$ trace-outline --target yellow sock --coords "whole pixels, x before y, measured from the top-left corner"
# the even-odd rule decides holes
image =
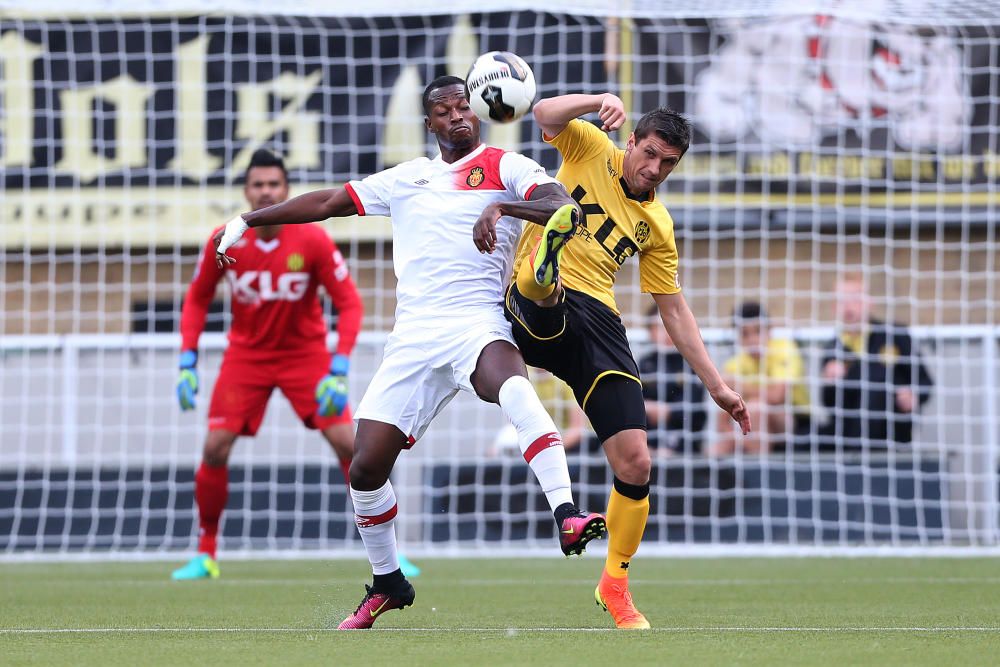
[[[542,301],[549,297],[555,289],[555,283],[548,286],[541,286],[536,283],[531,259],[534,255],[534,251],[531,254],[523,258],[517,274],[516,281],[517,288],[521,295],[533,301]]]
[[[628,565],[638,548],[646,526],[649,510],[649,495],[640,500],[628,498],[612,487],[606,517],[609,543],[605,570],[611,578],[625,578],[628,574]]]

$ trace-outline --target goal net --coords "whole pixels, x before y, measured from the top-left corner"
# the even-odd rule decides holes
[[[1000,173],[1000,4],[990,2],[730,2],[577,3],[566,13],[539,13],[522,2],[297,3],[294,15],[256,1],[88,3],[12,0],[0,17],[0,553],[157,553],[194,548],[197,528],[192,486],[207,428],[206,410],[225,344],[229,295],[221,287],[198,363],[202,384],[197,412],[180,413],[174,393],[181,302],[209,231],[243,209],[241,178],[252,152],[264,146],[284,156],[295,193],[331,186],[436,150],[423,126],[419,92],[435,75],[464,73],[478,54],[495,49],[515,51],[533,67],[540,95],[615,92],[631,114],[613,137],[622,146],[642,112],[664,104],[688,114],[696,130],[690,151],[658,193],[675,219],[682,285],[715,361],[763,404],[771,386],[734,324],[755,323],[747,304],[760,304],[792,374],[781,380],[785,395],[753,418],[770,426],[752,445],[732,434],[692,375],[669,364],[633,261],[623,265],[615,291],[649,397],[674,415],[650,421],[653,465],[650,519],[642,550],[676,548],[927,551],[997,546],[1000,423],[998,180]],[[397,465],[393,479],[400,504],[399,538],[413,552],[451,553],[503,548],[553,551],[554,524],[531,474],[511,446],[499,408],[460,395]],[[360,549],[338,462],[316,433],[305,430],[277,392],[258,437],[239,439],[230,464],[230,498],[220,533],[223,551]],[[365,301],[366,319],[352,366],[351,397],[358,401],[379,361],[395,305],[389,220],[363,217],[322,223],[343,251]],[[569,455],[576,493],[586,508],[603,508],[612,478],[599,444],[560,387],[540,375],[533,378],[562,428],[580,443]],[[513,125],[483,125],[487,142],[526,153],[554,173],[559,160],[529,117]],[[841,323],[851,301],[875,320],[855,334]]]

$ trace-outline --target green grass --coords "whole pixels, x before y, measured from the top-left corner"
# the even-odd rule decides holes
[[[366,665],[590,664],[617,667],[670,664],[725,665],[888,665],[997,664],[1000,647],[1000,562],[989,559],[638,559],[633,566],[632,588],[637,604],[655,626],[651,632],[612,631],[609,617],[593,603],[593,589],[602,561],[593,557],[573,560],[422,560],[415,607],[382,616],[376,631],[345,633],[330,631],[359,602],[369,575],[366,564],[344,561],[223,562],[223,578],[214,582],[170,582],[168,563],[50,564],[3,564],[0,571],[0,664],[203,665],[305,664]],[[100,629],[95,632],[54,632],[54,629]]]

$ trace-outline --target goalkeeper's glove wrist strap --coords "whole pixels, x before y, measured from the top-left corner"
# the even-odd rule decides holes
[[[329,370],[331,375],[347,376],[349,371],[349,359],[346,355],[336,354],[332,358]]]
[[[197,363],[197,352],[193,350],[183,350],[180,355],[179,360],[179,368],[184,369],[190,369],[196,367]]]

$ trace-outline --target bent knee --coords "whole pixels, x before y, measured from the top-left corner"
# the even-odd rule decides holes
[[[365,456],[356,456],[352,459],[349,471],[350,483],[351,487],[357,490],[371,491],[382,487],[388,480],[388,475],[383,466],[379,465],[375,462],[368,462]]]
[[[649,483],[651,469],[651,457],[648,446],[644,437],[629,438],[627,442],[616,442],[614,437],[605,444],[606,452],[615,475],[620,480],[629,484],[642,485]]]
[[[227,465],[230,454],[237,437],[235,433],[223,430],[218,430],[214,431],[210,431],[206,439],[203,452],[203,461],[211,467],[218,467]]]
[[[649,483],[651,472],[651,458],[647,449],[645,452],[638,453],[625,459],[615,471],[616,476],[624,482],[635,485],[641,485]]]

